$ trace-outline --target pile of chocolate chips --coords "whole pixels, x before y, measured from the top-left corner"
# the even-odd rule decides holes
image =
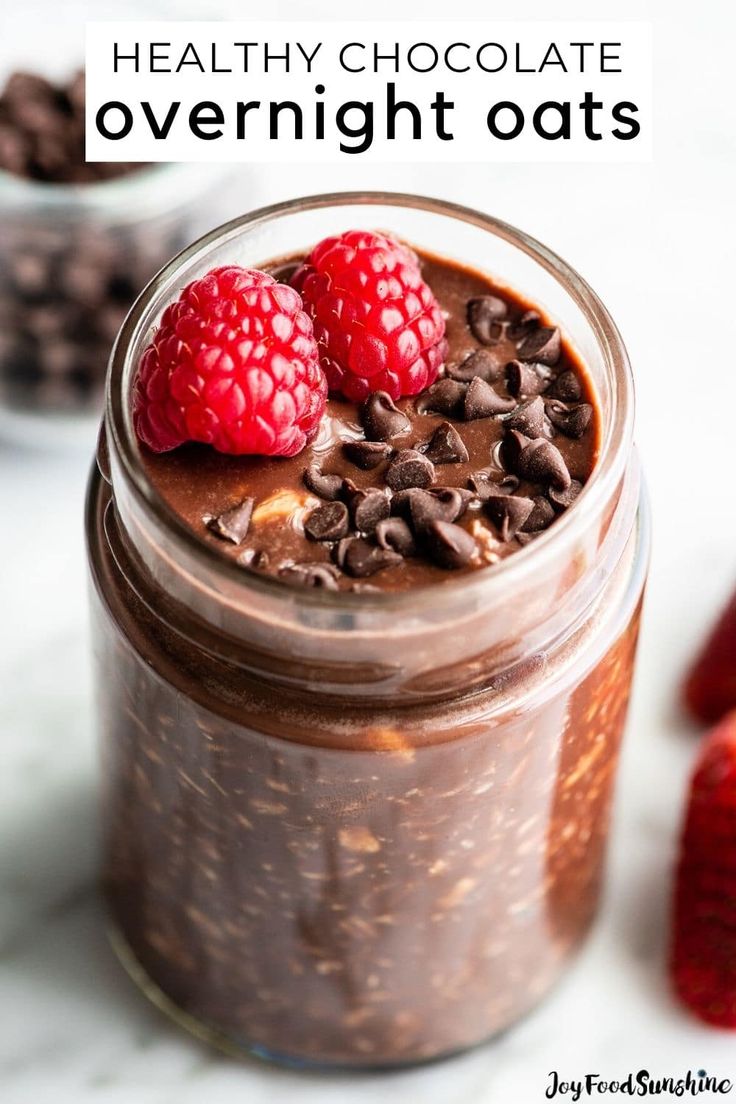
[[[80,215],[73,206],[50,219],[29,206],[4,224],[0,260],[0,391],[6,404],[17,409],[80,412],[99,408],[110,347],[135,296],[168,257],[179,251],[190,237],[185,228],[151,224],[109,226]],[[81,73],[61,87],[29,72],[11,75],[0,98],[0,168],[24,177],[53,184],[84,184],[119,176],[139,167],[132,164],[84,163],[84,79]]]
[[[461,569],[481,563],[476,537],[461,523],[468,512],[488,517],[500,542],[529,543],[574,502],[583,485],[571,476],[562,452],[552,439],[581,440],[591,425],[593,406],[583,400],[581,381],[571,367],[555,372],[561,349],[559,330],[543,325],[535,312],[528,312],[515,322],[506,321],[507,304],[493,296],[483,296],[468,303],[468,323],[480,346],[416,399],[416,414],[433,413],[445,416],[427,440],[405,449],[391,443],[411,430],[411,420],[384,391],[372,394],[359,408],[365,439],[342,443],[345,457],[363,471],[382,469],[374,487],[358,488],[348,476],[325,473],[313,465],[302,474],[306,489],[324,501],[305,517],[304,530],[307,540],[329,545],[332,560],[275,565],[278,576],[294,584],[337,590],[341,576],[361,580],[416,555],[443,569]],[[444,486],[438,468],[470,460],[463,433],[468,423],[487,418],[500,423],[502,432],[495,463],[470,474],[467,487]],[[208,523],[212,532],[239,545],[247,536],[254,500],[249,498]],[[488,347],[496,344],[501,331],[516,344],[517,359],[501,364]],[[267,555],[249,548],[239,562],[269,571]]]
[[[0,270],[0,393],[7,404],[16,408],[72,411],[98,408],[111,346],[122,322],[137,293],[168,258],[182,248],[188,236],[186,227],[144,224],[113,227],[84,222],[55,225],[23,219],[5,229]]]
[[[21,177],[51,183],[86,183],[105,180],[125,174],[139,167],[132,163],[85,163],[85,74],[80,71],[65,84],[55,84],[36,74],[18,71],[9,77],[0,96],[0,168]]]

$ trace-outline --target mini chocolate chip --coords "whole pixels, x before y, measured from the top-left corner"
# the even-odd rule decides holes
[[[440,520],[433,520],[429,524],[423,535],[427,549],[432,559],[441,566],[450,569],[458,569],[467,565],[475,553],[477,548],[475,540],[465,529],[456,524]]]
[[[471,474],[468,478],[468,483],[473,492],[482,499],[486,496],[488,487],[493,483],[490,472],[486,468]]]
[[[514,399],[501,397],[489,383],[477,376],[471,381],[466,394],[464,404],[464,416],[467,421],[484,418],[511,411],[516,405]]]
[[[523,451],[530,442],[530,439],[518,431],[513,429],[505,431],[500,450],[500,459],[505,469],[513,474],[516,474],[519,461]]]
[[[516,475],[508,474],[502,478],[498,484],[499,489],[503,491],[506,494],[513,494],[520,487],[520,481]]]
[[[414,449],[407,449],[399,452],[386,471],[385,480],[388,486],[395,492],[414,487],[426,488],[433,482],[435,476],[434,465],[426,456]]]
[[[360,417],[367,439],[373,441],[385,441],[393,437],[407,432],[410,428],[410,420],[397,407],[386,391],[375,391],[361,404]]]
[[[467,306],[467,316],[468,324],[475,338],[483,344],[494,344],[502,332],[499,324],[507,315],[507,305],[501,298],[491,295],[485,295],[469,300]]]
[[[418,488],[405,488],[393,494],[390,500],[391,512],[391,516],[397,516],[409,521],[411,520],[411,503],[414,496],[420,493],[426,493]]]
[[[339,497],[342,489],[343,479],[339,474],[322,474],[318,466],[315,464],[304,470],[302,478],[306,488],[319,497],[329,501],[334,501]]]
[[[485,348],[480,348],[469,354],[460,364],[447,367],[447,375],[450,379],[461,382],[470,382],[476,378],[480,378],[488,382],[493,382],[502,378],[504,373],[504,362],[495,354]]]
[[[548,492],[548,497],[554,507],[559,513],[570,507],[583,489],[583,485],[580,481],[573,479],[567,489],[563,490],[551,487]]]
[[[0,166],[7,171],[23,176],[28,160],[28,144],[26,136],[13,130],[10,126],[0,125]]]
[[[342,539],[332,548],[332,557],[336,565],[341,569],[344,567],[345,555],[350,544],[355,538],[351,536]]]
[[[469,489],[463,487],[433,486],[427,493],[437,498],[449,510],[455,512],[453,517],[447,516],[445,520],[455,521],[464,515],[471,502],[475,500],[477,496]]]
[[[259,570],[266,570],[269,565],[269,558],[266,550],[249,548],[238,556],[237,563],[243,566]]]
[[[539,326],[524,338],[518,346],[518,358],[523,361],[533,361],[547,365],[555,365],[559,359],[561,348],[560,332],[558,328],[552,327]]]
[[[368,577],[381,570],[402,563],[402,556],[390,549],[385,549],[360,537],[347,538],[341,556],[343,570],[352,577],[359,578]]]
[[[498,529],[500,538],[504,542],[510,541],[522,527],[534,510],[534,503],[530,498],[500,493],[488,497],[484,502],[485,509],[491,519]]]
[[[256,501],[250,497],[244,499],[239,503],[225,511],[219,516],[206,518],[205,523],[208,529],[216,535],[237,545],[241,543],[247,535],[254,506]]]
[[[399,491],[393,494],[390,500],[390,508],[391,516],[398,516],[407,519],[410,517],[410,504],[412,495],[418,492],[416,488],[408,488]]]
[[[416,403],[417,414],[432,412],[448,415],[459,414],[464,400],[467,388],[465,384],[452,379],[442,379],[431,386],[419,397]]]
[[[513,494],[519,487],[519,479],[513,475],[507,475],[498,480],[498,472],[493,473],[487,469],[482,469],[468,477],[468,482],[481,502],[492,496]]]
[[[507,387],[511,394],[521,399],[537,395],[545,391],[549,384],[549,372],[542,365],[521,363],[518,359],[508,362],[505,370]]]
[[[70,297],[85,307],[96,309],[102,304],[106,295],[106,289],[96,266],[72,255],[66,259],[59,274],[60,282]],[[135,298],[135,290],[133,290],[130,298]]]
[[[288,583],[304,587],[324,589],[332,591],[338,590],[337,573],[333,565],[320,562],[291,564],[281,568],[278,573],[279,577]]]
[[[532,498],[533,508],[522,527],[525,532],[538,532],[546,529],[554,519],[555,515],[553,508],[549,501],[543,495],[539,495]]]
[[[453,522],[459,518],[464,511],[465,505],[459,492],[454,488],[442,488],[440,494],[416,489],[412,491],[409,500],[409,516],[415,533],[419,534],[426,530],[430,523],[437,520]]]
[[[558,400],[551,400],[546,403],[547,416],[554,427],[565,436],[575,439],[579,439],[583,437],[590,423],[593,412],[592,405],[585,403],[570,407]]]
[[[30,299],[41,297],[49,286],[52,268],[52,259],[33,253],[25,252],[11,255],[8,261],[9,267],[9,276],[19,294]]]
[[[582,386],[575,372],[571,369],[566,369],[557,376],[550,388],[548,394],[564,402],[578,402],[582,397]]]
[[[53,339],[45,342],[41,342],[38,355],[40,364],[44,372],[53,377],[71,376],[79,360],[79,350],[75,345],[68,341]]]
[[[462,438],[455,427],[446,421],[439,425],[424,449],[424,455],[436,464],[465,463],[469,458],[468,451]]]
[[[344,502],[349,503],[352,497],[360,490],[353,480],[346,476],[342,481],[339,498]]]
[[[428,489],[411,488],[399,491],[391,497],[391,516],[401,516],[406,520],[412,521],[412,503],[417,496],[429,495],[438,500],[442,508],[441,520],[456,520],[464,515],[470,504],[478,498],[477,494],[467,488],[459,487],[436,486]]]
[[[504,428],[515,429],[530,438],[536,438],[544,435],[545,425],[545,405],[542,397],[538,396],[533,399],[521,403],[504,421]]]
[[[343,451],[347,458],[363,470],[372,470],[382,462],[390,458],[393,454],[393,448],[385,442],[361,440],[343,443]]]
[[[562,454],[549,440],[539,438],[530,441],[522,448],[513,465],[516,474],[532,482],[543,483],[550,483],[558,489],[565,490],[570,486],[571,478]],[[513,437],[515,430],[507,436]]]
[[[345,537],[348,531],[348,510],[344,503],[337,501],[326,503],[312,511],[304,523],[304,531],[311,540],[318,541],[335,541]]]
[[[352,496],[349,503],[351,518],[354,526],[357,530],[367,533],[371,532],[375,529],[378,522],[389,517],[390,511],[390,501],[386,494],[379,489],[370,488],[365,490],[359,490]]]
[[[397,517],[392,517],[380,520],[375,528],[375,538],[377,543],[381,548],[395,552],[402,556],[407,557],[413,555],[416,549],[413,535],[409,526],[403,518]]]
[[[508,328],[508,335],[512,341],[519,341],[539,327],[541,321],[540,316],[536,310],[527,310],[515,321]]]

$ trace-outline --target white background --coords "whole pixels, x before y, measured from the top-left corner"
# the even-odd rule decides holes
[[[0,1102],[12,1104],[373,1104],[400,1097],[407,1104],[531,1104],[542,1100],[549,1070],[621,1076],[644,1065],[662,1076],[694,1068],[736,1078],[736,1042],[733,1036],[700,1026],[671,1000],[663,967],[671,867],[684,789],[699,735],[678,713],[676,695],[681,669],[735,580],[734,427],[736,360],[732,338],[736,148],[731,42],[736,26],[732,3],[618,3],[596,4],[601,18],[655,18],[655,162],[623,166],[380,167],[244,166],[229,210],[329,188],[373,187],[427,192],[481,207],[530,231],[568,259],[601,293],[626,337],[639,387],[638,435],[654,508],[655,542],[636,689],[619,784],[605,907],[594,937],[560,989],[538,1011],[496,1043],[444,1065],[384,1077],[304,1076],[222,1059],[180,1035],[133,990],[107,951],[95,891],[94,745],[88,702],[85,590],[81,512],[87,461],[0,449],[0,524],[2,532],[0,688]],[[268,17],[340,17],[345,4],[270,3]],[[372,0],[371,16],[406,15],[408,0]],[[549,17],[548,2],[514,4],[514,17]],[[589,18],[592,5],[558,2],[558,17]],[[453,12],[478,19],[489,7],[455,0]],[[423,0],[421,18],[446,15],[442,4]],[[232,0],[233,15],[242,18],[244,5]],[[105,4],[94,4],[94,18],[104,18]]]

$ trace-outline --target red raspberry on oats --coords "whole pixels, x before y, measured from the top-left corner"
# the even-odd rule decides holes
[[[311,322],[296,291],[264,273],[234,266],[219,267],[185,287],[178,299],[165,310],[159,327],[142,357],[135,382],[133,400],[134,423],[138,437],[156,452],[168,451],[188,441],[207,443],[222,453],[291,456],[299,452],[314,433],[325,410],[327,390]]]
[[[691,782],[688,808],[683,832],[677,877],[670,970],[674,986],[682,1001],[701,1019],[716,1026],[736,1029],[736,711],[728,715],[705,739]]]
[[[694,717],[707,724],[717,723],[729,710],[736,709],[736,591],[713,629],[687,676],[683,690],[684,703]]]
[[[355,230],[321,240],[298,270],[292,280],[314,322],[314,330],[329,388],[356,402],[381,389],[394,399],[419,393],[436,380],[446,352],[444,316],[430,288],[422,277],[418,257],[406,246],[382,234]]]

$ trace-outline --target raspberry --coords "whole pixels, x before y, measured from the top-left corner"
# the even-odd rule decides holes
[[[685,704],[694,717],[707,724],[717,723],[729,710],[736,709],[736,592],[707,640],[686,679],[683,691]]]
[[[674,927],[670,966],[674,986],[682,1001],[704,1021],[722,1027],[736,1028],[736,715],[730,714],[705,739],[691,783],[689,804],[682,839],[675,898]]]
[[[137,436],[156,452],[168,451],[189,440],[208,444],[223,453],[292,456],[299,452],[316,429],[326,406],[327,384],[318,362],[318,351],[310,320],[296,291],[262,272],[231,266],[217,268],[190,284],[164,312],[159,327],[141,359],[134,388],[133,411]]]
[[[394,399],[419,393],[436,380],[446,352],[444,317],[430,288],[422,278],[418,258],[409,248],[377,232],[349,231],[339,236],[326,238],[317,245],[293,277],[292,284],[301,292],[305,308],[312,316],[322,364],[330,388],[357,402],[382,389]]]

